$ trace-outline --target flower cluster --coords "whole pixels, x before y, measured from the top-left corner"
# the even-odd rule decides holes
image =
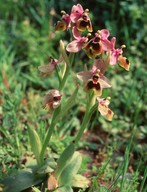
[[[106,116],[107,120],[111,121],[114,113],[110,110],[108,106],[110,102],[109,99],[101,98],[103,89],[112,87],[109,81],[104,75],[104,74],[108,66],[112,65],[116,65],[117,63],[126,70],[129,71],[130,64],[128,59],[123,56],[123,48],[125,48],[125,45],[123,45],[119,48],[116,48],[116,38],[114,37],[110,38],[110,34],[109,30],[105,29],[98,30],[95,32],[93,32],[93,27],[89,15],[89,10],[87,9],[84,10],[80,3],[72,7],[70,14],[68,14],[64,11],[62,11],[62,18],[60,22],[59,20],[55,26],[55,31],[71,30],[72,34],[73,40],[66,45],[66,51],[70,53],[76,53],[82,50],[84,50],[86,54],[90,59],[94,59],[94,62],[90,71],[89,71],[85,64],[85,69],[77,74],[77,78],[83,82],[85,90],[88,92],[92,90],[94,95],[97,99],[98,105],[98,110],[102,116]],[[45,97],[43,103],[46,107],[50,109],[54,109],[60,105],[61,99],[61,93],[57,90],[51,90]],[[45,76],[49,75],[54,71],[56,67],[60,62],[60,61],[50,57],[50,61],[48,65],[44,65],[39,67],[40,72]]]
[[[97,32],[93,32],[93,30],[91,22],[89,15],[89,11],[88,9],[84,10],[82,6],[79,4],[72,6],[71,13],[69,14],[65,13],[67,12],[62,11],[63,16],[61,21],[58,21],[57,25],[55,26],[55,30],[67,30],[71,29],[74,40],[68,44],[66,50],[69,52],[78,52],[82,49],[84,50],[89,58],[94,58],[106,52],[107,55],[109,55],[110,63],[110,65],[114,65],[118,63],[120,66],[127,70],[129,70],[130,65],[129,60],[125,57],[123,55],[123,48],[125,48],[125,45],[122,45],[120,49],[115,47],[116,42],[116,38],[114,37],[113,36],[110,40],[109,38],[110,34],[109,30],[105,29],[99,30]],[[82,36],[82,32],[85,32],[83,31],[87,31],[87,35],[86,36]]]

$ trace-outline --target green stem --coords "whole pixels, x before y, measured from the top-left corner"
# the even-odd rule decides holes
[[[61,91],[65,85],[66,82],[70,71],[71,66],[73,61],[74,55],[73,53],[70,53],[69,57],[67,59],[67,55],[64,54],[63,56],[64,58],[65,63],[66,61],[66,70],[64,76],[60,85],[59,90]]]
[[[79,141],[81,137],[82,136],[85,129],[89,121],[89,111],[88,109],[85,113],[81,127],[76,137],[75,142],[75,144],[76,146]]]
[[[67,67],[65,74],[60,85],[59,90],[61,91],[65,85],[67,79],[69,74],[70,69],[71,68]]]
[[[54,111],[52,119],[51,124],[46,135],[43,145],[41,150],[40,157],[42,163],[43,161],[44,154],[49,142],[53,132],[55,125],[56,125],[56,121],[53,120],[57,117],[56,116],[59,112],[59,108],[56,108],[58,109],[54,109],[56,110]]]
[[[58,65],[57,65],[55,69],[56,69],[56,72],[59,83],[60,86],[62,79],[61,71]]]
[[[76,146],[82,136],[84,131],[86,128],[90,120],[90,118],[92,114],[94,111],[91,112],[91,110],[95,102],[94,103],[95,95],[94,97],[92,93],[90,96],[89,94],[89,98],[87,102],[86,110],[82,123],[81,127],[75,139],[75,144]]]

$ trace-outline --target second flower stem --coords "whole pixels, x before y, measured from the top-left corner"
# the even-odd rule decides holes
[[[81,127],[75,139],[75,144],[76,146],[82,136],[84,131],[86,128],[90,120],[91,114],[92,116],[91,109],[94,103],[94,101],[93,101],[95,97],[94,97],[92,93],[91,95],[90,93],[89,98],[87,102],[86,110],[82,123]]]
[[[69,57],[67,55],[65,51],[63,42],[61,40],[60,45],[62,56],[67,66],[66,67],[65,73],[62,80],[59,84],[60,84],[59,90],[61,91],[64,87],[68,77],[70,71],[71,65],[73,61],[73,58],[74,54],[70,54]],[[55,126],[57,122],[56,120],[56,116],[59,115],[60,111],[60,107],[59,107],[56,109],[55,110],[53,114],[51,124],[47,133],[45,137],[45,138],[42,148],[40,155],[41,162],[43,163],[44,154],[47,147],[49,143],[49,141],[51,137]]]
[[[56,124],[56,122],[54,120],[56,116],[57,113],[58,115],[58,107],[54,112],[50,127],[49,128],[47,134],[46,134],[44,142],[42,148],[40,155],[41,162],[43,163],[43,159],[45,151],[48,145],[50,139],[52,135],[54,128]]]

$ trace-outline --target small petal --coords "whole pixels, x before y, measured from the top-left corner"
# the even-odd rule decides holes
[[[90,79],[92,78],[92,73],[89,71],[81,71],[83,72],[79,72],[77,75],[77,78],[85,83]]]
[[[119,56],[122,51],[121,49],[115,49],[111,52],[110,57],[110,65],[115,65],[117,62]]]
[[[98,68],[101,72],[104,65],[104,61],[101,59],[96,59],[94,63],[93,62],[92,71],[94,74],[97,70]]]
[[[69,52],[79,52],[84,46],[88,39],[86,38],[88,37],[81,37],[79,31],[75,28],[77,27],[73,27],[72,32],[75,39],[76,40],[74,40],[68,44],[66,50]]]
[[[101,83],[102,88],[110,88],[111,87],[111,83],[110,82],[105,76],[101,74],[99,79],[100,85]]]
[[[103,51],[109,51],[113,49],[113,45],[112,42],[107,39],[103,40],[101,40],[102,44],[102,47]]]
[[[108,112],[108,108],[104,105],[100,104],[99,103],[98,110],[102,116],[106,116]]]
[[[49,63],[50,64],[39,66],[38,69],[41,73],[41,75],[44,75],[42,76],[47,77],[51,75],[54,70],[55,70],[56,66],[59,62],[58,60],[51,57],[50,56]]]
[[[113,42],[109,41],[108,38],[110,34],[110,32],[106,29],[101,29],[103,30],[99,30],[98,33],[100,34],[100,38],[102,43],[102,49],[105,51],[109,51],[113,49]]]
[[[83,43],[82,43],[77,40],[75,40],[71,42],[67,45],[66,50],[69,52],[75,52],[73,53],[78,52],[82,49]]]
[[[81,16],[84,11],[82,6],[79,4],[73,6],[71,11],[70,18],[73,23],[77,23],[76,22]]]
[[[115,49],[116,39],[114,36],[111,40],[112,46],[113,44],[113,49]]]
[[[51,75],[55,68],[55,66],[51,64],[46,64],[48,65],[43,65],[38,67],[38,69],[41,73],[42,76],[46,77]]]
[[[109,30],[105,29],[100,30],[98,32],[100,33],[101,39],[107,39],[108,38],[110,34]]]
[[[72,32],[73,36],[76,40],[80,40],[81,38],[80,32],[79,32],[75,26],[72,28]]]
[[[102,59],[96,59],[94,63],[93,62],[92,71],[93,73],[97,73],[95,72],[99,69],[102,74],[104,74],[105,71],[109,63],[106,62],[108,62],[106,59],[105,63]]]

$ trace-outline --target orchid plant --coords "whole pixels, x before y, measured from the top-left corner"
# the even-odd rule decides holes
[[[55,26],[55,31],[71,31],[72,37],[73,40],[67,44],[67,46],[64,45],[62,39],[60,42],[60,53],[61,57],[59,59],[51,58],[49,64],[41,66],[39,66],[39,71],[45,76],[49,76],[54,71],[56,71],[59,83],[58,89],[53,89],[48,92],[44,97],[43,101],[43,105],[48,112],[52,113],[51,123],[40,152],[41,165],[45,164],[44,163],[44,153],[47,147],[57,121],[61,119],[72,106],[76,97],[78,93],[79,86],[77,86],[74,92],[71,97],[67,99],[66,103],[62,103],[62,97],[64,97],[63,90],[67,79],[69,75],[72,68],[73,56],[77,53],[84,50],[89,59],[94,59],[94,62],[90,70],[88,70],[86,65],[84,66],[84,70],[77,73],[77,79],[82,80],[82,85],[84,89],[87,100],[86,109],[82,124],[80,129],[73,141],[65,150],[61,156],[57,161],[57,167],[49,174],[48,185],[48,189],[52,190],[63,191],[72,191],[71,186],[86,187],[89,185],[89,181],[82,176],[77,175],[77,172],[80,167],[81,160],[79,159],[81,158],[79,153],[75,152],[77,145],[83,134],[83,133],[87,126],[91,116],[94,111],[98,110],[102,116],[104,116],[107,120],[111,121],[114,115],[113,111],[109,107],[110,101],[110,97],[104,98],[102,97],[103,89],[107,88],[111,88],[111,84],[109,80],[104,75],[105,71],[109,66],[118,64],[122,67],[128,71],[130,66],[130,64],[127,58],[123,56],[123,49],[126,45],[122,45],[121,48],[115,48],[116,40],[115,36],[110,39],[110,34],[109,30],[105,29],[98,30],[97,32],[93,32],[93,27],[89,15],[89,10],[87,9],[84,10],[80,3],[72,7],[70,14],[68,14],[64,11],[62,11],[62,18]],[[61,71],[59,67],[60,63],[64,63],[64,69]]]
[[[43,65],[38,68],[42,76],[49,77],[55,70],[60,87],[49,90],[47,94],[44,96],[42,104],[46,111],[51,114],[50,125],[44,139],[43,143],[42,143],[39,135],[36,130],[29,128],[30,143],[36,158],[38,167],[36,173],[43,176],[47,174],[47,188],[49,191],[64,192],[73,192],[72,186],[83,188],[89,186],[89,180],[83,176],[78,174],[82,159],[80,153],[76,151],[78,143],[82,136],[90,120],[90,118],[94,111],[98,110],[101,115],[105,117],[108,121],[112,121],[114,115],[113,111],[109,108],[110,100],[110,96],[103,98],[103,89],[111,88],[111,83],[104,74],[108,67],[118,64],[123,68],[128,71],[130,66],[129,60],[123,56],[123,49],[126,45],[122,45],[119,49],[115,47],[116,41],[115,37],[110,38],[110,33],[108,29],[103,29],[93,32],[93,29],[88,9],[83,9],[82,5],[78,4],[73,6],[70,13],[68,14],[64,11],[60,12],[63,14],[60,22],[59,20],[55,26],[55,31],[64,31],[66,32],[71,31],[72,41],[65,46],[62,40],[60,40],[60,58],[56,59],[52,57],[47,65]],[[78,90],[82,86],[85,92],[86,104],[86,108],[81,127],[73,139],[73,140],[63,152],[56,162],[53,158],[45,158],[45,152],[48,146],[56,124],[62,119],[74,104],[78,91]],[[72,64],[74,59],[74,55],[80,51],[84,51],[88,58],[94,60],[93,64],[89,70],[85,64],[83,71],[79,71],[77,74],[77,79],[81,81],[81,84],[77,84],[75,90],[67,100],[63,100],[64,94],[64,87],[72,69]],[[61,62],[64,67],[60,68]]]

